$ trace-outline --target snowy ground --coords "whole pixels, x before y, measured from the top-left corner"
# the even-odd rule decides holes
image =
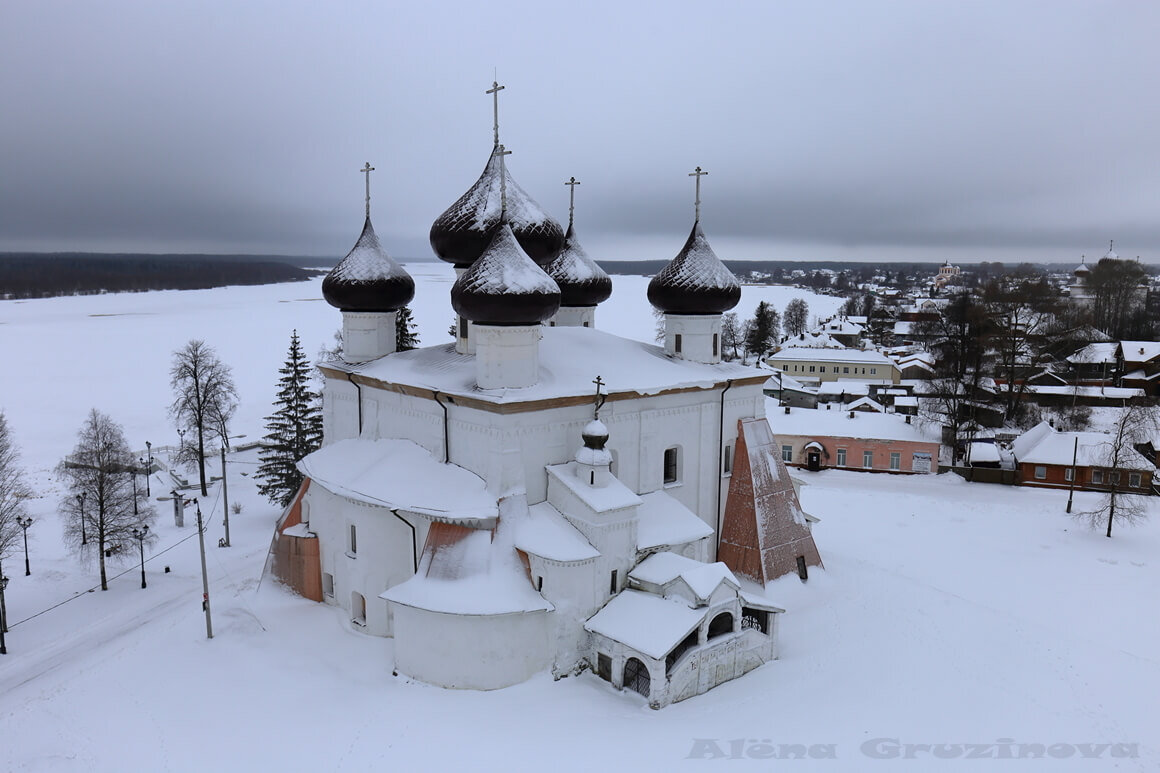
[[[735,760],[728,768],[851,771],[885,769],[1160,770],[1155,724],[1160,672],[1155,590],[1160,584],[1160,517],[1107,539],[1064,516],[1066,493],[970,484],[952,475],[905,478],[840,471],[805,474],[804,508],[823,519],[814,533],[827,568],[805,583],[781,579],[769,592],[783,606],[782,659],[699,697],[654,713],[635,694],[615,693],[590,674],[555,682],[546,676],[493,693],[445,691],[392,676],[392,642],[356,633],[336,610],[302,600],[259,578],[277,512],[254,491],[254,452],[231,455],[229,494],[244,510],[231,518],[232,549],[218,549],[222,510],[216,486],[204,502],[215,638],[206,640],[196,536],[190,511],[184,529],[174,526],[169,502],[158,502],[160,540],[146,563],[148,589],[141,590],[139,569],[129,562],[107,592],[85,592],[97,583],[95,569],[78,567],[63,551],[55,507],[62,493],[49,470],[71,448],[86,410],[95,405],[125,424],[131,443],[162,445],[173,432],[166,418],[168,353],[191,337],[205,337],[235,369],[243,399],[236,430],[258,437],[292,326],[312,353],[340,325],[339,314],[320,301],[317,281],[294,285],[0,303],[0,346],[9,364],[0,374],[0,398],[39,492],[29,542],[33,575],[24,577],[22,554],[6,560],[9,655],[0,656],[0,771],[365,770],[403,764],[414,770],[636,769],[717,768],[708,757],[781,754],[778,744],[800,744],[822,760]],[[425,344],[448,341],[450,269],[434,264],[415,264],[420,294],[414,306]],[[644,301],[645,279],[616,276],[617,293],[597,314],[601,328],[649,340],[654,322]],[[991,744],[975,753],[1018,754],[1008,743],[1053,745],[1059,757],[995,762],[942,759],[912,748],[916,761],[903,761],[904,744]],[[765,298],[781,308],[801,290],[746,287],[743,313]],[[1111,757],[1134,749],[1079,745],[1135,743],[1136,758]],[[153,494],[167,489],[155,476]]]

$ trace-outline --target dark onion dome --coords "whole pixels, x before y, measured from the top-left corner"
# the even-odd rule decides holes
[[[541,266],[545,266],[557,256],[564,244],[564,233],[559,223],[549,216],[512,178],[494,148],[483,173],[473,186],[433,223],[429,236],[431,245],[438,258],[463,269],[475,262],[489,244],[501,218],[501,169],[506,178],[507,220],[520,245],[530,258]]]
[[[586,425],[582,431],[583,446],[575,453],[575,461],[593,466],[611,464],[612,458],[611,453],[605,447],[609,437],[608,427],[598,419],[594,419]]]
[[[670,314],[696,315],[719,314],[733,308],[740,300],[741,288],[737,279],[714,253],[698,222],[694,225],[686,243],[680,252],[649,283],[647,297],[651,304],[662,312]]]
[[[532,325],[545,321],[558,311],[560,304],[560,290],[556,283],[523,250],[508,223],[504,222],[497,229],[491,241],[477,261],[457,279],[451,290],[452,306],[459,315],[478,324],[505,326]]]
[[[544,269],[556,282],[560,289],[562,307],[588,307],[597,305],[610,297],[612,290],[612,281],[606,272],[586,254],[575,235],[574,226],[569,226],[562,249],[557,257]]]
[[[413,299],[415,291],[414,279],[386,253],[374,231],[371,221],[367,216],[362,233],[353,248],[323,279],[322,290],[324,297],[329,304],[344,311],[379,312],[397,311]]]

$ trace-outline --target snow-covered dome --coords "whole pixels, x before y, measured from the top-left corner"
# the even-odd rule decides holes
[[[585,426],[582,432],[584,444],[576,453],[575,460],[582,464],[597,466],[604,466],[610,464],[612,460],[611,453],[604,447],[609,438],[609,432],[605,424],[598,419],[594,419]]]
[[[1082,276],[1090,274],[1090,269],[1085,262],[1081,262],[1081,264],[1074,269],[1073,274],[1076,276]]]
[[[459,315],[478,324],[506,326],[530,325],[542,322],[557,312],[560,305],[560,290],[555,281],[525,253],[508,223],[503,221],[496,230],[492,239],[478,259],[456,281],[451,290],[452,306]]]
[[[686,243],[680,252],[649,283],[647,294],[650,303],[664,313],[689,315],[716,314],[722,313],[736,306],[740,299],[741,289],[739,282],[712,250],[698,220],[694,225]]]
[[[588,307],[597,305],[610,297],[612,290],[612,282],[607,273],[586,254],[575,235],[574,227],[570,225],[565,236],[564,245],[558,256],[546,268],[547,273],[556,281],[561,293],[561,307]]]
[[[564,244],[564,232],[559,223],[550,216],[514,181],[501,160],[497,146],[493,151],[482,174],[472,187],[433,222],[429,236],[431,245],[438,258],[461,268],[469,266],[478,259],[490,242],[501,220],[501,174],[506,180],[506,219],[520,245],[529,257],[540,266],[545,266],[556,258]]]
[[[325,299],[330,305],[345,311],[382,312],[397,311],[413,299],[415,291],[414,279],[388,255],[381,245],[368,216],[365,221],[361,235],[352,249],[323,279],[322,290]]]

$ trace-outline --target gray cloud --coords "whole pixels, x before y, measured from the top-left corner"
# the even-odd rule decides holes
[[[520,184],[563,221],[567,213],[567,177],[578,176],[578,224],[592,253],[608,258],[665,257],[682,242],[692,220],[692,166],[704,166],[704,222],[715,244],[736,247],[752,258],[900,257],[1070,259],[1116,238],[1121,254],[1160,258],[1160,146],[1154,139],[1160,108],[1152,94],[1160,63],[1152,35],[1160,25],[1160,7],[1150,3],[910,2],[799,4],[558,4],[505,1],[487,4],[193,4],[19,2],[6,6],[0,40],[0,249],[187,250],[342,255],[357,235],[362,213],[361,163],[372,161],[375,225],[394,255],[426,256],[429,223],[480,174],[491,143],[491,102],[483,93],[495,69],[507,87],[501,95],[501,130]]]

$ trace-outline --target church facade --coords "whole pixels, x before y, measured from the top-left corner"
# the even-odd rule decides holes
[[[821,563],[795,491],[764,420],[763,371],[721,361],[720,316],[739,301],[741,287],[709,247],[698,216],[683,250],[649,285],[648,300],[666,315],[664,347],[623,339],[598,330],[596,309],[611,293],[611,279],[582,251],[572,223],[563,230],[510,179],[497,133],[494,148],[480,180],[432,225],[431,245],[458,273],[449,297],[458,317],[455,343],[394,352],[395,314],[413,296],[413,282],[381,247],[368,217],[356,246],[324,281],[324,296],[343,313],[343,359],[324,364],[324,445],[300,463],[307,480],[277,526],[274,572],[303,595],[343,608],[366,634],[394,637],[395,670],[433,685],[488,690],[518,683],[543,670],[561,676],[583,673],[641,693],[654,708],[698,694],[776,658],[779,608],[766,599],[761,586],[778,576]]]

